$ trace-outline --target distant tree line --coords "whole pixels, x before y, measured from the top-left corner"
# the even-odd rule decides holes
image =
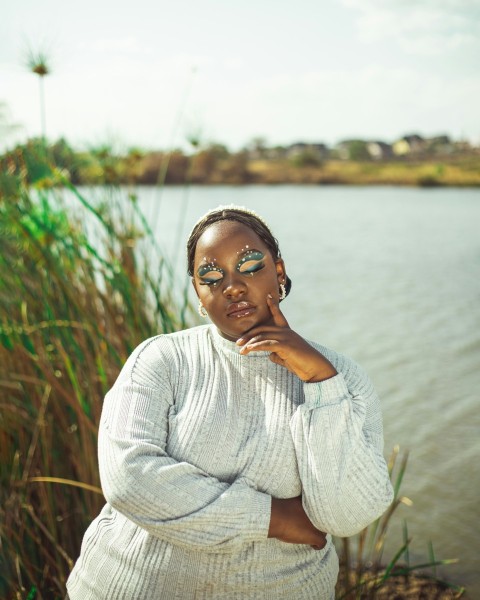
[[[221,184],[272,183],[336,183],[319,174],[329,163],[342,162],[386,163],[390,162],[454,160],[459,157],[480,157],[480,149],[471,147],[467,142],[453,142],[447,136],[425,139],[418,135],[404,136],[391,145],[381,141],[345,140],[330,148],[323,144],[300,142],[286,146],[269,147],[263,138],[255,138],[245,149],[231,153],[225,145],[218,143],[192,145],[193,151],[189,153],[179,149],[168,151],[150,151],[134,148],[122,153],[116,152],[108,144],[81,151],[76,150],[63,138],[47,145],[42,138],[35,138],[17,146],[0,156],[0,175],[4,187],[21,180],[25,183],[47,186],[57,185],[67,180],[75,185],[97,185],[110,184],[119,185],[194,184]]]
[[[249,180],[248,163],[248,153],[244,151],[231,153],[222,144],[211,144],[190,155],[179,149],[168,151],[146,151],[134,148],[123,154],[116,153],[108,146],[101,146],[85,151],[75,151],[63,137],[51,145],[44,145],[41,139],[36,138],[19,145],[0,156],[1,177],[20,177],[29,184],[41,182],[46,186],[53,185],[66,178],[75,185],[123,184],[183,184],[187,182],[196,183],[244,183]]]

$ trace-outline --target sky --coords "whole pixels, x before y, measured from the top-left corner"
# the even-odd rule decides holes
[[[135,0],[84,0],[75,3],[56,0],[18,0],[2,3],[0,25],[0,141],[2,147],[41,133],[38,78],[24,66],[28,48],[45,51],[51,60],[51,74],[45,78],[46,134],[51,141],[63,136],[76,148],[107,144],[121,148],[163,149],[188,146],[188,137],[198,136],[201,143],[219,142],[236,151],[260,136],[270,145],[286,145],[299,141],[334,144],[344,139],[358,138],[391,142],[410,132],[428,136],[444,134],[480,145],[480,0],[241,0]],[[5,124],[19,127],[7,134]]]

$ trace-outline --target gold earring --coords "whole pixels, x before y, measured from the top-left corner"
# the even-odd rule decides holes
[[[284,283],[280,283],[279,287],[280,289],[280,295],[279,300],[281,300],[285,299],[286,295],[286,288]]]

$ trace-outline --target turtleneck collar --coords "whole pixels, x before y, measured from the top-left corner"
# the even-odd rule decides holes
[[[216,326],[212,324],[209,327],[211,336],[215,346],[222,351],[228,353],[240,354],[241,346],[237,346],[235,342],[222,337]],[[256,352],[251,352],[246,355],[242,355],[242,357],[247,359],[251,357],[268,356],[270,353],[267,351],[260,351]]]

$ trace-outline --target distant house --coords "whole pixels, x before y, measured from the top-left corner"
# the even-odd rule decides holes
[[[451,141],[448,135],[441,135],[430,138],[428,138],[427,142],[431,145],[447,145],[451,144]]]
[[[350,150],[351,144],[356,140],[344,140],[337,143],[334,148],[334,151],[337,157],[342,160],[349,160],[350,156]]]
[[[339,159],[344,160],[368,160],[371,158],[367,148],[367,142],[359,139],[348,139],[340,142],[334,147],[334,152]]]
[[[308,153],[313,156],[321,160],[328,158],[329,154],[329,150],[327,146],[323,143],[314,143],[296,142],[287,147],[285,153],[286,153],[286,157],[291,159]]]
[[[446,155],[451,154],[454,150],[454,145],[449,136],[445,135],[439,135],[434,137],[426,139],[428,152],[437,155]]]
[[[418,154],[424,151],[426,147],[426,140],[418,134],[410,134],[412,135],[407,135],[396,141],[392,145],[392,149],[394,154],[398,156],[403,156],[409,154]]]
[[[265,153],[265,157],[270,160],[274,160],[281,159],[285,158],[287,150],[286,147],[279,145],[272,147],[266,149]]]
[[[460,140],[452,143],[452,151],[455,153],[460,153],[458,154],[467,153],[471,153],[475,151],[475,149],[478,154],[480,147],[475,147],[471,145],[469,141],[465,140]]]
[[[366,145],[367,150],[371,158],[375,160],[385,160],[393,156],[393,150],[391,145],[387,143],[380,141],[368,141]]]

